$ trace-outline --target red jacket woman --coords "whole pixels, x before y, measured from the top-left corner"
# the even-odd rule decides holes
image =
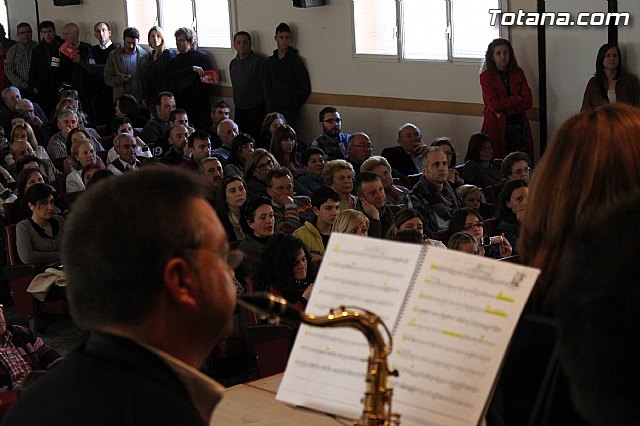
[[[530,126],[525,112],[532,107],[532,95],[523,70],[518,65],[510,42],[505,39],[495,39],[489,45],[485,57],[486,69],[480,75],[480,80],[484,105],[484,119],[482,130],[495,144],[495,157],[503,157],[510,152],[517,151],[525,151],[533,159],[533,145]]]

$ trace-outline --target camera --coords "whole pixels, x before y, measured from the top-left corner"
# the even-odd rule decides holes
[[[490,237],[488,236],[484,236],[482,240],[482,245],[483,247],[487,247],[493,245],[498,245],[502,244],[503,240],[503,236],[494,236]]]

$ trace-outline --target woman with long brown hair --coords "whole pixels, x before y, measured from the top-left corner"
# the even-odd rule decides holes
[[[582,232],[594,216],[628,195],[639,192],[640,185],[640,110],[623,104],[611,104],[569,118],[555,134],[533,175],[528,196],[527,212],[518,242],[518,250],[524,263],[543,270],[532,293],[531,306],[535,312],[553,316],[554,304],[554,282],[559,264],[565,253],[568,242],[576,235]],[[612,241],[612,247],[594,247],[594,250],[614,249]]]

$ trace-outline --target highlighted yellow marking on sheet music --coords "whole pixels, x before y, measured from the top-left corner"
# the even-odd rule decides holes
[[[462,334],[457,332],[445,330],[443,330],[442,333],[443,334],[451,337],[462,338]]]
[[[334,251],[340,251],[340,244],[336,244],[335,248],[334,246]]]
[[[508,296],[501,292],[495,297],[499,300],[505,301],[508,302],[512,303],[516,300],[512,297]]]
[[[430,269],[435,270],[439,268],[439,266],[435,264],[432,264]]]
[[[426,296],[424,292],[420,292],[419,297],[421,299],[427,298],[426,297]]]
[[[383,286],[389,286],[389,282],[388,281],[384,281]]]
[[[507,317],[508,316],[507,313],[501,310],[495,309],[493,309],[488,306],[486,306],[484,310],[485,313],[491,314],[503,317]]]
[[[412,318],[409,322],[408,324],[411,326],[415,325],[416,319],[414,318]]]

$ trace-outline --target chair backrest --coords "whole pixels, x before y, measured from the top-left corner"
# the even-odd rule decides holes
[[[6,264],[9,267],[23,264],[20,259],[18,254],[16,240],[16,224],[9,224],[5,226],[5,242]]]

